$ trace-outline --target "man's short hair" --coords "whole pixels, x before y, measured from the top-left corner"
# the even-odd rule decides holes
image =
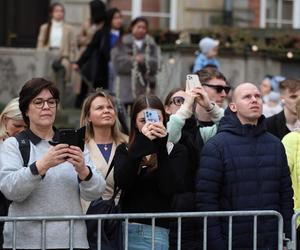
[[[196,72],[199,78],[201,83],[206,83],[212,79],[217,79],[224,80],[227,85],[229,85],[225,76],[219,71],[215,68],[211,67],[206,67]]]
[[[279,89],[280,93],[281,93],[287,89],[291,91],[291,92],[295,92],[300,89],[300,81],[299,79],[289,78],[284,80],[279,83]]]

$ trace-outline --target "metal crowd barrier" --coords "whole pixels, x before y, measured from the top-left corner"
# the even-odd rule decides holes
[[[17,222],[26,221],[40,221],[42,226],[41,243],[42,241],[41,249],[46,249],[46,223],[50,221],[69,221],[69,248],[73,250],[74,236],[74,221],[81,220],[98,220],[98,250],[101,250],[101,224],[103,220],[110,219],[119,219],[124,220],[125,224],[124,239],[125,249],[128,250],[128,224],[130,219],[151,219],[152,223],[152,250],[155,250],[155,220],[159,218],[177,218],[178,224],[178,232],[177,249],[181,250],[181,226],[182,218],[203,218],[203,250],[207,250],[207,220],[211,217],[228,217],[229,221],[228,228],[229,235],[228,236],[228,249],[232,250],[232,225],[233,217],[238,217],[253,216],[253,250],[257,250],[257,218],[260,216],[269,216],[276,217],[278,221],[278,250],[283,250],[283,219],[280,213],[272,210],[267,210],[265,211],[245,211],[205,212],[171,213],[124,214],[105,214],[93,215],[71,216],[41,216],[19,217],[0,217],[0,221],[11,222],[13,223],[13,249],[16,249],[16,236]],[[295,240],[296,234],[294,231],[295,227],[294,223],[292,228],[293,236],[293,240]],[[293,222],[295,222],[300,213],[294,215]]]
[[[289,243],[288,249],[296,250],[297,248],[297,219],[299,218],[300,214],[300,212],[296,212],[293,216],[292,218],[291,229],[291,241]]]

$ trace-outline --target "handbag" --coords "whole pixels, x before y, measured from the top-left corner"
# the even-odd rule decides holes
[[[123,239],[123,231],[122,220],[118,219],[106,219],[101,221],[101,250],[124,250]],[[114,188],[114,192],[112,196],[109,200],[103,200],[100,196],[100,198],[91,202],[86,214],[114,214],[121,213],[120,204],[115,204],[115,199],[117,195],[121,190],[115,186]],[[97,248],[98,221],[99,220],[86,220],[87,231],[87,235],[89,244],[91,250],[96,250]],[[114,160],[110,165],[107,173],[105,179],[106,180],[108,176],[112,169]]]

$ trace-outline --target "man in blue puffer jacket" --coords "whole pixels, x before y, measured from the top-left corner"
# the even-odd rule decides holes
[[[262,100],[260,92],[254,84],[244,83],[237,86],[233,93],[233,99],[220,123],[218,134],[210,140],[203,148],[196,181],[196,205],[198,211],[275,210],[282,214],[284,221],[284,230],[286,237],[290,237],[290,223],[293,212],[293,191],[284,148],[279,139],[267,132],[264,117],[262,113]],[[253,217],[237,217],[233,219],[232,236],[232,249],[253,249]],[[228,243],[228,219],[222,218],[208,218],[208,250],[220,250],[227,249]],[[277,249],[278,240],[277,229],[277,219],[273,217],[258,217],[258,228],[257,249]]]

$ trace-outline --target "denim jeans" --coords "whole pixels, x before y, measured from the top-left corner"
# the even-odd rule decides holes
[[[128,226],[128,249],[131,250],[147,250],[152,249],[152,226],[150,225],[133,223],[129,223]],[[155,243],[154,249],[157,250],[168,250],[169,248],[169,230],[161,227],[160,227],[155,226],[155,240],[154,245]],[[123,224],[123,225],[125,229],[125,224]]]

